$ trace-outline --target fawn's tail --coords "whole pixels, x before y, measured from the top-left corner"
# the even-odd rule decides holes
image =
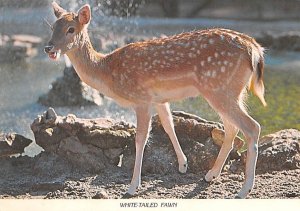
[[[264,66],[264,60],[263,53],[264,49],[262,47],[258,46],[256,46],[255,49],[252,49],[252,58],[253,74],[250,81],[249,90],[253,91],[253,92],[260,100],[265,107],[267,104],[264,98],[264,90],[265,92],[263,80]]]

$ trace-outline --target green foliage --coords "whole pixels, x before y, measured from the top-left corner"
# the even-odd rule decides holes
[[[270,133],[275,132],[281,129],[294,128],[300,130],[300,71],[294,72],[290,71],[274,70],[266,69],[265,78],[265,83],[266,91],[265,95],[268,106],[264,108],[259,105],[260,103],[258,99],[252,95],[249,98],[249,112],[262,126],[262,134],[266,134]]]
[[[266,91],[265,95],[268,106],[264,108],[257,97],[250,93],[247,102],[249,114],[261,124],[262,130],[261,135],[272,133],[282,129],[293,128],[300,130],[300,71],[287,71],[270,69],[266,69],[264,80]],[[215,121],[219,121],[220,119],[217,114],[213,111],[205,100],[198,96],[197,98],[189,99],[179,102],[173,103],[172,106],[173,110],[183,110],[200,116],[207,119]]]

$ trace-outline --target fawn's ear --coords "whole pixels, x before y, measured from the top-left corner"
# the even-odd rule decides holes
[[[62,15],[63,14],[67,12],[66,10],[59,6],[56,2],[52,2],[52,6],[54,11],[55,16],[58,18],[60,18]]]
[[[87,4],[83,6],[78,10],[78,19],[80,23],[84,25],[89,23],[91,19],[91,11],[90,6],[91,5]]]

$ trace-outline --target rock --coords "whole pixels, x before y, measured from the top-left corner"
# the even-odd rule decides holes
[[[271,32],[267,32],[262,34],[255,39],[265,47],[270,48],[274,50],[283,51],[300,51],[300,33],[297,31],[290,31],[288,32],[281,33],[279,34],[275,34]]]
[[[264,172],[279,171],[289,169],[300,169],[300,131],[293,129],[286,129],[263,137],[260,139],[259,154],[257,164],[257,172]],[[246,156],[244,152],[243,158],[245,161]]]
[[[28,35],[18,34],[20,35],[14,35],[10,36],[4,35],[0,35],[0,62],[4,62],[21,61],[29,57],[32,57],[37,55],[37,45],[39,45],[42,41],[43,40],[39,37]]]
[[[109,198],[107,192],[104,190],[102,189],[98,191],[97,192],[92,198],[93,199],[108,199]]]
[[[57,126],[57,121],[61,121],[62,118],[57,116],[58,115],[54,115],[55,111],[51,108],[48,109],[48,110],[43,113],[43,115],[39,115],[33,122],[31,125],[31,128],[34,134],[36,143],[40,146],[45,150],[51,152],[56,150],[61,140],[62,140],[68,136],[67,131],[63,131],[62,129]]]
[[[40,154],[35,157],[33,166],[31,168],[34,173],[34,175],[38,176],[42,178],[63,177],[67,175],[72,175],[76,169],[71,166],[69,162],[65,159],[63,159],[60,155],[49,152],[41,152]]]
[[[188,160],[189,172],[196,173],[203,170],[208,170],[212,167],[220,149],[219,145],[215,143],[212,138],[212,131],[217,129],[222,130],[222,125],[218,123],[208,121],[194,115],[182,112],[172,112],[173,116],[176,133],[183,150]],[[143,164],[143,173],[160,174],[165,174],[179,171],[178,170],[177,158],[172,145],[159,120],[158,115],[153,118],[152,128],[149,141],[145,149]],[[134,164],[135,154],[134,146],[128,147],[124,154],[122,162],[124,168],[132,170]],[[222,137],[218,137],[219,143]],[[237,143],[241,142],[238,138]],[[237,146],[234,151],[239,148]]]
[[[42,41],[43,40],[39,37],[31,35],[22,34],[18,34],[16,35],[12,35],[11,38],[13,41],[18,42],[26,43],[30,44],[34,47],[37,47]]]
[[[13,133],[3,134],[5,133],[0,133],[0,157],[7,157],[15,154],[19,154],[24,152],[24,149],[32,143],[32,140],[26,138],[21,135]]]
[[[60,158],[65,160],[78,170],[93,172],[100,172],[108,168],[119,165],[122,169],[132,171],[135,159],[135,127],[125,122],[119,122],[109,119],[102,118],[96,119],[82,119],[70,114],[64,117],[57,115],[53,109],[49,108],[44,114],[35,119],[31,126],[37,144],[43,148],[46,153],[54,154]],[[183,150],[188,159],[188,171],[192,173],[209,170],[213,165],[218,154],[224,138],[224,133],[223,126],[219,123],[208,121],[187,113],[181,112],[172,112],[173,116],[176,133]],[[300,131],[290,129],[281,131],[277,133],[263,137],[260,141],[259,156],[257,166],[258,171],[269,171],[299,168],[300,164],[299,147]],[[143,164],[143,173],[148,174],[166,174],[178,171],[177,157],[168,136],[165,132],[157,115],[152,118],[152,128],[148,142],[145,149]],[[228,159],[231,161],[226,164],[225,169],[236,172],[242,171],[245,165],[246,155],[244,151],[241,156],[239,152],[244,143],[239,137],[235,137],[234,148]]]
[[[223,143],[225,136],[225,131],[221,129],[217,128],[214,128],[211,132],[211,133],[214,143],[221,147]],[[244,145],[244,142],[240,137],[236,136],[234,141],[234,145],[233,146],[236,151],[240,150]]]
[[[86,145],[84,144],[76,137],[71,136],[61,141],[59,147],[57,151],[57,154],[66,159],[75,166],[80,168],[80,170],[84,171],[95,172],[99,172],[109,166],[109,164],[111,164],[114,162],[109,160],[110,157],[106,157],[102,149],[94,147],[95,146],[90,145]]]
[[[55,121],[57,117],[57,115],[53,108],[49,108],[45,114],[46,115],[45,118],[49,120],[54,120]]]
[[[38,98],[38,102],[46,106],[65,106],[100,105],[102,104],[102,97],[100,93],[96,90],[83,83],[78,76],[73,67],[65,67],[63,77],[59,78],[54,82],[52,83],[51,88],[48,93]]]
[[[49,181],[51,182],[43,182],[35,184],[32,186],[31,191],[39,191],[39,192],[43,191],[47,192],[50,191],[54,191],[60,189],[62,189],[63,185],[63,183],[61,182],[53,182]]]
[[[231,151],[230,156],[231,159],[239,159],[240,155],[240,151],[243,147],[245,143],[240,137],[236,136],[234,140],[234,146],[233,144],[234,149],[235,150]],[[217,128],[214,128],[211,133],[212,137],[212,139],[216,145],[217,144],[220,148],[222,146],[225,136],[225,131],[221,129]]]
[[[42,115],[37,117],[33,122],[31,126],[37,144],[43,148],[46,152],[55,154],[65,159],[72,164],[80,169],[90,171],[100,171],[111,165],[117,166],[123,153],[123,159],[122,166],[131,169],[133,165],[135,157],[135,146],[134,142],[135,134],[135,127],[125,122],[117,122],[113,120],[100,118],[90,120],[77,118],[76,115],[58,116],[51,107]],[[205,169],[212,165],[220,147],[214,143],[211,138],[211,130],[218,128],[223,128],[220,124],[207,121],[196,116],[181,112],[174,112],[174,121],[178,137],[190,161],[190,167],[193,171]],[[153,118],[151,138],[145,152],[145,161],[143,167],[145,172],[170,172],[177,168],[175,153],[167,135],[164,131],[157,116]],[[208,152],[213,152],[212,157]]]
[[[124,122],[119,122],[109,119],[102,118],[89,120],[77,118],[76,116],[71,114],[64,117],[58,116],[52,108],[50,108],[42,115],[37,117],[33,122],[31,126],[37,144],[43,148],[46,152],[54,154],[66,160],[74,166],[83,171],[98,172],[112,165],[118,165],[120,158],[119,158],[128,144],[134,141],[135,129],[132,125]]]
[[[44,114],[35,119],[31,126],[37,144],[47,151],[62,157],[79,169],[90,171],[102,170],[111,165],[115,166],[121,164],[122,168],[128,169],[132,170],[135,158],[135,127],[125,122],[117,122],[113,120],[102,118],[89,120],[77,118],[75,115],[70,114],[64,117],[58,116],[51,107]],[[189,171],[196,172],[203,170],[207,170],[212,167],[217,156],[224,137],[223,125],[217,123],[208,121],[194,115],[182,112],[173,112],[174,123],[176,132],[181,145],[188,159]],[[172,145],[159,120],[158,116],[153,116],[152,127],[149,141],[145,149],[143,169],[143,173],[155,173],[164,174],[177,171],[177,159]],[[239,159],[237,152],[243,144],[242,139],[236,138],[234,151]],[[121,155],[123,155],[122,162],[120,162]]]
[[[145,41],[145,38],[141,37],[135,37],[137,36],[131,37],[129,36],[124,38],[124,43],[125,45],[137,42],[141,42]]]
[[[72,137],[68,137],[60,141],[59,148],[58,147],[58,152],[62,152],[63,153],[67,152],[67,154],[71,153],[76,154],[85,154],[89,152],[88,146],[87,145],[83,145],[77,137],[71,136]]]

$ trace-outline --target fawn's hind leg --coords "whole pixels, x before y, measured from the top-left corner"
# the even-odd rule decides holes
[[[243,107],[242,100],[243,94],[241,91],[240,95],[236,94],[236,99],[233,94],[229,95],[224,94],[220,94],[218,99],[210,97],[208,100],[210,104],[219,115],[224,119],[229,122],[233,125],[243,133],[247,142],[247,147],[248,145],[246,164],[245,180],[241,190],[238,194],[237,198],[245,198],[252,189],[254,184],[256,163],[258,154],[258,140],[260,133],[260,125],[251,117],[247,113]],[[212,172],[207,175],[207,179],[211,179]],[[231,135],[236,134],[236,130],[231,130],[234,131]],[[220,167],[220,164],[216,165]],[[229,149],[229,143],[228,146]]]
[[[205,179],[208,182],[212,181],[213,179],[218,177],[219,176],[221,172],[225,162],[227,158],[233,147],[233,142],[235,137],[238,132],[238,131],[237,127],[236,127],[225,118],[223,117],[222,119],[223,121],[225,133],[225,137],[223,141],[223,143],[217,158],[211,170],[206,174]]]
[[[233,121],[236,122],[237,127],[241,130],[245,137],[247,142],[247,152],[246,165],[245,180],[243,185],[242,188],[238,194],[237,198],[245,198],[251,191],[254,185],[255,175],[256,164],[258,155],[258,141],[261,129],[259,123],[257,122],[244,111],[242,110],[238,110],[233,117]]]
[[[168,135],[171,141],[176,153],[178,161],[179,167],[179,172],[184,173],[187,171],[187,159],[183,152],[181,147],[179,143],[174,129],[174,125],[172,115],[170,109],[169,103],[165,103],[163,104],[156,104],[155,106],[164,129]]]

